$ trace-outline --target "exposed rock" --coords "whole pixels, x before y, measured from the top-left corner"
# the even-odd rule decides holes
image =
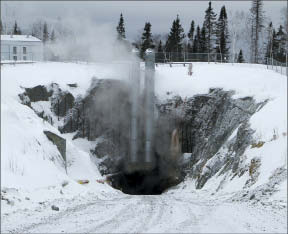
[[[168,132],[172,132],[175,127],[180,128],[182,145],[182,153],[191,153],[191,160],[186,166],[187,170],[191,176],[197,180],[196,186],[198,189],[202,188],[208,179],[215,174],[225,165],[224,169],[221,169],[223,173],[230,170],[239,175],[244,172],[239,170],[239,164],[245,159],[241,158],[245,150],[252,142],[252,136],[253,132],[249,127],[248,121],[250,117],[266,103],[257,103],[250,97],[235,99],[232,98],[234,92],[230,91],[224,91],[221,89],[215,88],[210,90],[208,94],[196,95],[184,101],[179,97],[175,97],[157,105],[159,110],[161,121],[167,119],[166,124],[170,125]],[[238,128],[237,136],[227,142],[233,131]]]
[[[115,152],[115,147],[111,141],[105,140],[97,144],[94,150],[91,150],[91,153],[95,155],[98,158],[103,158],[105,156],[109,155],[113,155]]]
[[[33,87],[34,88],[25,88],[25,92],[19,95],[20,101],[21,99],[22,104],[26,105],[32,108],[38,116],[49,122],[51,124],[53,124],[52,118],[48,113],[44,113],[44,111],[38,111],[35,109],[33,109],[33,105],[31,105],[31,102],[46,101],[50,101],[53,112],[57,115],[61,117],[65,116],[72,107],[73,107],[75,99],[72,94],[68,92],[64,92],[60,89],[58,84],[54,83],[52,83],[46,87],[41,85]]]
[[[38,86],[31,88],[25,88],[25,92],[26,94],[29,98],[31,102],[43,101],[47,101],[50,99],[48,98],[52,96],[52,91],[48,91],[46,87],[41,85],[38,85]]]
[[[52,205],[51,208],[52,210],[59,211],[59,207],[58,207],[54,205]]]
[[[93,79],[85,97],[77,99],[73,108],[69,111],[64,120],[64,125],[58,129],[62,132],[76,132],[73,138],[74,139],[82,137],[92,141],[99,137],[103,137],[104,141],[98,144],[91,152],[95,157],[102,158],[100,165],[100,169],[101,173],[113,173],[115,170],[116,164],[120,163],[120,159],[125,157],[129,154],[130,112],[130,95],[129,97],[130,88],[129,84],[121,80],[99,79]],[[108,154],[108,157],[103,157]]]
[[[67,186],[69,183],[68,181],[63,181],[61,185],[63,187]]]
[[[71,84],[67,84],[69,87],[76,88],[78,87],[77,83],[73,83]]]
[[[74,97],[71,93],[67,92],[61,92],[55,97],[53,98],[57,100],[54,100],[52,107],[53,110],[56,115],[61,117],[65,116],[68,112],[74,105],[75,98]]]
[[[63,138],[57,135],[56,134],[49,131],[44,131],[44,133],[50,141],[52,141],[57,147],[57,148],[59,151],[64,161],[66,162],[66,139]]]

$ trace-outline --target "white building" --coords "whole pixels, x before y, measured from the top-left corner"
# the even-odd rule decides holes
[[[22,60],[35,61],[42,61],[43,59],[43,44],[41,40],[37,38],[30,35],[1,35],[1,61],[5,60],[24,61]]]

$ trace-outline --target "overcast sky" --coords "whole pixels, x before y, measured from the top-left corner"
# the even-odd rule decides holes
[[[123,12],[126,30],[126,36],[130,39],[134,39],[137,34],[142,30],[146,21],[150,21],[152,25],[152,33],[168,33],[173,20],[178,13],[186,33],[188,31],[191,21],[194,20],[196,24],[202,24],[204,16],[204,12],[208,5],[208,1],[128,1],[87,1],[49,1],[24,1],[20,2],[12,1],[1,1],[1,17],[3,21],[8,20],[12,21],[15,18],[20,26],[24,27],[37,19],[44,19],[51,22],[56,20],[59,16],[63,19],[72,18],[76,19],[80,22],[86,20],[100,24],[104,23],[116,26],[118,22],[120,13]],[[274,25],[279,25],[281,18],[280,10],[288,5],[286,1],[272,1],[264,1],[264,7],[265,15],[269,17],[273,21]],[[225,5],[227,11],[234,11],[239,10],[248,11],[251,6],[251,1],[212,1],[212,6],[218,15],[221,7]]]

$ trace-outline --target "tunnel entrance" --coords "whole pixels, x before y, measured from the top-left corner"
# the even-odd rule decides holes
[[[167,163],[168,162],[160,161],[158,156],[157,164],[153,170],[137,170],[130,173],[124,170],[109,176],[107,178],[113,188],[120,190],[124,193],[134,195],[159,195],[161,194],[171,187],[176,185],[180,183],[184,179],[184,175],[180,172],[179,168]]]
[[[111,183],[112,187],[122,191],[124,193],[132,195],[160,195],[169,188],[181,182],[171,181],[170,178],[161,177],[157,172],[158,171],[139,171],[128,174],[122,172],[110,177],[109,179]]]

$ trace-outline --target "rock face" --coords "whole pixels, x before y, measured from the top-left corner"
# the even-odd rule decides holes
[[[161,119],[168,119],[169,126],[167,130],[171,132],[175,126],[181,130],[182,153],[192,153],[191,161],[186,166],[187,172],[197,180],[196,188],[202,188],[208,179],[216,173],[225,164],[227,164],[226,170],[230,169],[236,172],[241,159],[241,156],[246,148],[252,142],[252,135],[253,131],[249,128],[248,120],[257,110],[266,103],[257,103],[250,97],[235,99],[232,98],[233,92],[220,89],[210,89],[209,94],[196,95],[187,100],[183,100],[179,97],[175,97],[164,103],[158,104],[158,107]],[[224,144],[238,126],[239,130],[235,139],[229,143],[229,150],[228,155],[233,155],[233,157],[224,157],[219,151]]]
[[[50,99],[48,98],[52,96],[52,91],[48,91],[46,87],[41,85],[31,88],[25,88],[25,93],[29,98],[31,102],[43,101],[47,101]]]
[[[22,102],[22,104],[24,104],[30,107],[32,102],[45,101],[50,102],[51,104],[51,109],[57,116],[64,117],[73,106],[75,100],[74,96],[70,93],[66,91],[65,92],[60,89],[58,84],[54,83],[53,83],[47,86],[41,86],[41,85],[33,87],[34,88],[25,88],[25,92],[19,94],[19,97]],[[51,116],[46,116],[47,113],[41,112],[36,111],[38,110],[34,110],[35,112],[39,117],[52,123],[51,118],[52,120]]]
[[[66,140],[63,138],[57,135],[56,134],[49,131],[44,131],[44,133],[50,141],[52,141],[57,147],[57,148],[59,151],[64,161],[66,162]]]
[[[71,93],[67,92],[59,92],[57,96],[57,97],[54,98],[53,106],[52,104],[53,111],[57,116],[64,117],[68,112],[74,105],[75,98],[74,97]]]
[[[196,179],[196,188],[201,189],[210,178],[217,173],[223,174],[229,172],[236,176],[242,176],[244,172],[251,171],[251,180],[246,186],[252,185],[257,178],[257,168],[262,163],[256,160],[249,166],[242,165],[245,160],[243,153],[248,146],[253,144],[257,147],[264,143],[255,143],[252,136],[253,132],[249,125],[249,118],[267,103],[256,103],[252,97],[233,99],[234,91],[225,91],[219,88],[209,89],[209,94],[200,94],[184,100],[180,97],[176,96],[162,102],[156,100],[156,108],[155,133],[153,145],[157,167],[157,175],[166,180],[168,175],[172,178],[180,178],[187,174]],[[100,137],[104,140],[96,145],[91,154],[98,158],[100,172],[104,174],[117,173],[123,166],[123,161],[129,154],[130,120],[131,113],[130,92],[130,85],[124,81],[108,79],[92,79],[91,85],[85,96],[75,99],[71,93],[62,91],[57,84],[52,84],[48,87],[40,86],[25,90],[23,94],[19,95],[23,103],[31,107],[31,102],[43,100],[51,102],[51,110],[65,122],[58,129],[63,133],[75,133],[74,138],[87,138],[90,142]],[[139,139],[138,156],[144,155],[145,143],[144,120],[144,97],[139,96],[138,131]],[[56,144],[64,159],[62,140],[49,133],[45,133]],[[179,168],[181,161],[181,156],[178,152],[191,154],[190,158]]]
[[[91,150],[91,153],[102,160],[100,163],[100,172],[111,173],[115,172],[116,168],[115,164],[120,165],[122,160],[129,154],[130,118],[130,85],[124,81],[119,80],[103,79],[93,79],[89,88],[84,98],[78,98],[74,101],[74,105],[67,113],[64,118],[64,125],[58,129],[63,133],[68,133],[75,132],[74,139],[81,137],[92,141],[102,136],[103,141],[95,146],[95,150]]]

